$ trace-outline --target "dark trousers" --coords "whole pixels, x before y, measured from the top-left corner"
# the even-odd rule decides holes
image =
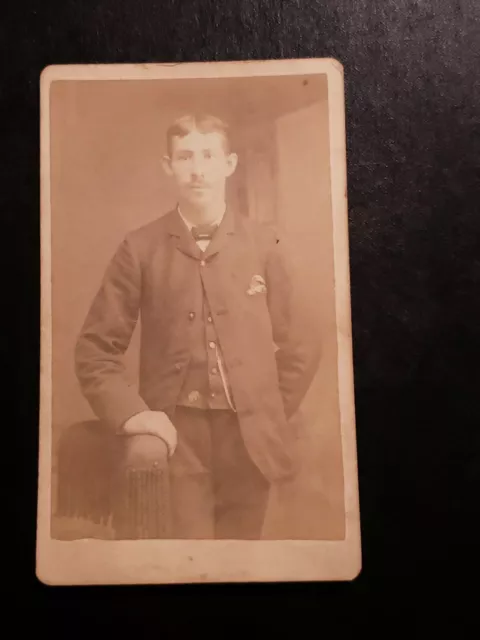
[[[174,538],[205,539],[260,539],[268,502],[270,485],[250,458],[243,442],[235,413],[227,410],[205,410],[177,407],[173,419],[178,435],[178,446],[170,462],[170,476],[173,531]]]

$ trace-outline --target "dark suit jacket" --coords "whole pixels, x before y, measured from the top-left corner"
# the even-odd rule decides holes
[[[202,315],[202,283],[206,293],[223,353],[244,440],[252,458],[267,477],[272,480],[291,475],[296,434],[288,420],[298,408],[316,372],[319,358],[319,342],[315,325],[302,310],[302,296],[297,296],[283,241],[271,228],[256,223],[229,210],[205,253],[200,251],[178,214],[175,210],[127,235],[111,261],[87,316],[76,346],[76,371],[83,392],[97,416],[116,428],[134,414],[143,410],[161,410],[173,415],[191,353],[192,311],[199,320]],[[127,348],[139,316],[141,321],[140,371],[138,388],[126,381],[122,356]],[[263,276],[268,290],[252,295],[247,294],[254,275]]]

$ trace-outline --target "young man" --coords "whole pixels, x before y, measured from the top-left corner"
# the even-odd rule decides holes
[[[125,435],[151,434],[163,440],[168,448],[175,538],[260,538],[272,482],[290,477],[295,471],[295,431],[288,420],[297,410],[318,368],[319,344],[308,317],[302,312],[283,242],[272,229],[255,223],[226,205],[226,182],[236,169],[237,157],[231,148],[226,124],[216,118],[208,116],[185,116],[174,123],[167,132],[168,153],[163,166],[178,188],[178,206],[158,219],[128,234],[113,257],[82,329],[76,348],[76,369],[81,388],[97,416]],[[139,316],[141,321],[140,378],[138,391],[125,380],[122,359]]]

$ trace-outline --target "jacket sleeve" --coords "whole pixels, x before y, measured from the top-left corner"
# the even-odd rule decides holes
[[[273,331],[273,338],[277,348],[276,355],[280,391],[283,398],[287,418],[291,417],[299,408],[317,372],[321,355],[321,346],[318,323],[307,300],[308,291],[300,287],[300,281],[295,271],[291,250],[285,238],[277,236],[268,258],[266,271],[267,277],[267,296]]]
[[[131,416],[148,408],[133,384],[126,379],[123,357],[129,345],[139,314],[141,291],[141,272],[127,235],[117,250],[106,270],[100,287],[91,305],[77,341],[75,351],[75,370],[82,392],[97,417],[116,430]]]

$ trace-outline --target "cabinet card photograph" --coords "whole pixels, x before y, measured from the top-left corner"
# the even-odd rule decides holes
[[[48,585],[83,585],[354,580],[361,569],[361,556],[352,354],[347,203],[344,81],[342,64],[332,59],[283,60],[163,64],[52,65],[41,74],[41,386],[37,546],[37,578]]]

